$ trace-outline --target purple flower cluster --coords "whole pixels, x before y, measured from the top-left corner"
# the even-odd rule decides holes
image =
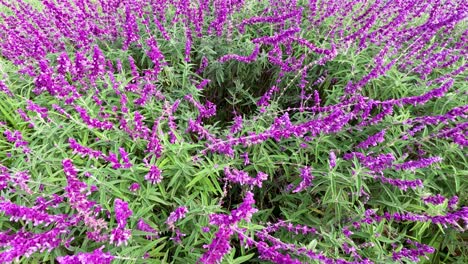
[[[152,184],[156,184],[161,182],[162,180],[162,174],[161,176],[162,171],[155,165],[150,165],[150,169],[148,173],[145,176],[145,180],[149,181]]]
[[[203,247],[208,249],[207,250],[198,261],[198,263],[211,264],[215,264],[220,263],[225,254],[226,254],[231,250],[230,239],[236,229],[236,225],[240,220],[250,221],[252,216],[258,210],[252,207],[255,202],[253,192],[247,192],[244,197],[244,199],[237,209],[233,210],[230,215],[218,214],[214,214],[210,215],[210,224],[213,225],[218,226],[219,228],[210,244]]]
[[[424,201],[424,203],[428,204],[428,203],[436,205],[443,204],[446,199],[445,197],[439,194],[436,194],[438,195],[424,197],[422,200]]]
[[[168,225],[170,229],[174,230],[175,229],[175,225],[174,224],[179,220],[185,217],[185,214],[189,212],[188,211],[187,207],[183,206],[181,206],[177,208],[172,212],[171,212],[169,216],[166,220],[166,224]]]
[[[111,130],[114,128],[114,124],[110,121],[102,121],[96,118],[92,118],[88,113],[87,110],[79,106],[76,106],[75,109],[80,115],[80,116],[84,123],[88,125],[89,128],[95,128],[105,130]]]
[[[28,171],[23,171],[17,172],[12,175],[9,172],[8,168],[3,166],[0,163],[0,190],[4,189],[8,187],[8,183],[12,184],[14,186],[18,187],[26,193],[30,195],[34,194],[28,185],[28,182],[30,178]],[[16,191],[15,189],[11,189],[12,192]]]
[[[126,36],[126,37],[123,48],[126,49],[130,46],[131,43],[136,42],[140,39],[139,38],[138,32],[139,33],[137,21],[135,15],[132,11],[133,11],[127,4],[125,7],[125,21],[124,28]]]
[[[366,167],[370,170],[374,172],[380,172],[384,170],[385,169],[390,168],[395,160],[396,160],[393,154],[389,153],[385,154],[380,154],[375,157],[358,152],[354,152],[350,153],[347,153],[342,157],[346,160],[350,160],[354,157],[355,157]]]
[[[68,231],[66,229],[57,227],[42,233],[29,233],[31,232],[20,231],[14,234],[9,234],[9,232],[0,232],[1,247],[7,248],[0,253],[0,258],[3,263],[10,263],[14,261],[18,262],[23,257],[27,258],[35,252],[49,251],[49,252],[61,245],[62,240],[61,236],[65,235]]]
[[[360,223],[364,223],[369,224],[376,222],[380,222],[384,220],[391,221],[401,222],[405,221],[418,222],[431,222],[435,224],[440,224],[444,226],[451,226],[461,230],[465,230],[468,226],[468,219],[467,215],[468,211],[468,207],[464,207],[459,210],[454,212],[450,212],[445,215],[437,215],[433,216],[425,214],[405,213],[392,213],[386,212],[382,215],[378,215],[374,210],[370,209],[366,211],[365,217],[358,222],[354,223],[355,227],[359,227]],[[464,221],[464,226],[459,226],[459,221]]]
[[[428,260],[427,254],[431,254],[435,252],[434,248],[427,245],[422,244],[415,241],[408,240],[408,243],[414,246],[416,248],[403,248],[399,251],[392,254],[392,259],[395,261],[402,260],[400,259],[406,258],[414,262],[419,262],[419,258],[422,256],[426,257]]]
[[[105,73],[105,67],[106,59],[100,48],[98,46],[94,46],[93,51],[92,66],[92,70],[91,77],[92,75],[94,79],[95,78]]]
[[[269,233],[277,232],[280,228],[284,228],[290,232],[297,234],[317,234],[317,229],[315,228],[304,225],[297,224],[295,225],[289,222],[287,222],[283,220],[278,220],[276,223],[272,224],[269,223],[262,231],[262,232]]]
[[[5,189],[8,185],[8,183],[11,179],[11,176],[9,172],[8,173],[8,168],[2,165],[0,165],[0,190],[1,190]]]
[[[236,138],[228,138],[227,140],[223,141],[216,139],[205,129],[194,122],[189,122],[189,131],[196,131],[213,143],[209,144],[207,150],[232,156],[232,148],[237,145],[250,146],[259,144],[271,138],[277,141],[289,138],[293,136],[298,137],[303,137],[309,133],[311,137],[317,136],[321,133],[326,134],[333,134],[341,131],[347,122],[351,120],[351,116],[345,114],[345,112],[340,109],[336,109],[327,116],[313,120],[297,124],[292,124],[286,114],[279,118],[276,118],[273,124],[265,131],[257,134],[251,133],[250,135]]]
[[[453,196],[448,202],[448,209],[452,211],[455,210],[456,207],[458,203],[459,198],[457,197],[459,196]]]
[[[14,221],[16,222],[20,220],[29,222],[36,226],[42,224],[46,226],[52,224],[56,224],[65,222],[68,218],[64,215],[51,215],[43,212],[39,210],[19,205],[12,203],[8,201],[2,201],[0,204],[0,211],[4,212],[4,214],[10,216],[10,221]]]
[[[248,56],[241,56],[234,54],[230,54],[222,56],[219,60],[222,64],[223,63],[230,60],[235,60],[240,62],[249,63],[255,61],[259,53],[260,48],[260,44],[256,44],[252,53]]]
[[[2,92],[11,97],[13,97],[14,96],[12,92],[9,89],[6,84],[2,81],[0,81],[0,92]]]
[[[230,133],[233,134],[237,133],[241,131],[243,126],[243,118],[241,116],[237,115],[238,116],[234,117],[233,123],[230,129]]]
[[[129,189],[131,192],[135,192],[139,190],[141,186],[139,185],[141,184],[139,184],[135,182],[136,183],[132,183],[129,187]]]
[[[354,160],[364,167],[365,178],[392,185],[402,190],[424,188],[423,179],[390,178],[388,171],[416,171],[441,161],[442,157],[426,157],[427,150],[418,140],[447,140],[462,148],[467,146],[467,105],[456,106],[445,114],[413,117],[397,123],[387,121],[402,118],[393,113],[409,112],[411,116],[427,108],[433,108],[432,101],[445,105],[454,94],[464,95],[458,81],[468,66],[458,64],[466,55],[466,32],[454,30],[466,19],[467,9],[458,1],[425,1],[373,1],[362,11],[362,1],[295,1],[271,0],[253,17],[238,17],[253,12],[245,0],[155,1],[112,0],[108,1],[42,1],[42,10],[37,10],[25,1],[1,1],[0,21],[0,55],[19,68],[20,80],[30,84],[34,96],[16,111],[32,130],[28,135],[41,135],[43,125],[78,123],[107,136],[123,136],[135,142],[135,148],[118,147],[118,153],[103,152],[82,145],[72,138],[67,141],[74,154],[107,161],[113,169],[128,169],[128,174],[138,168],[140,142],[147,143],[143,160],[149,171],[143,178],[152,184],[162,183],[162,170],[152,161],[165,155],[166,135],[171,145],[186,143],[205,147],[192,159],[202,166],[203,160],[224,153],[230,164],[223,164],[226,196],[228,184],[239,183],[246,193],[240,206],[228,214],[210,214],[210,224],[218,229],[199,262],[218,263],[231,249],[230,238],[236,234],[243,245],[256,248],[260,258],[278,263],[301,263],[294,255],[325,263],[353,263],[347,260],[328,258],[327,254],[284,242],[270,234],[283,228],[294,234],[317,234],[317,230],[308,226],[281,221],[253,234],[237,225],[242,221],[250,221],[255,212],[253,187],[262,188],[270,177],[276,181],[274,169],[270,176],[257,169],[255,147],[275,143],[283,150],[294,150],[290,140],[299,142],[301,153],[308,152],[312,141],[336,135],[341,147],[346,146],[349,135],[359,137],[379,128],[379,132],[349,148],[315,153],[314,172],[323,172],[323,153],[329,154],[328,168],[337,174]],[[29,223],[12,225],[12,231],[0,232],[0,260],[6,262],[19,261],[37,251],[50,250],[62,245],[69,249],[72,238],[66,241],[62,238],[75,227],[79,232],[86,231],[87,238],[99,243],[127,244],[132,230],[125,228],[132,213],[128,203],[115,198],[114,216],[117,227],[106,233],[109,223],[99,216],[105,212],[91,197],[99,188],[79,180],[79,172],[70,159],[63,159],[62,164],[67,184],[62,192],[38,197],[31,190],[50,191],[52,187],[34,183],[36,171],[0,166],[0,189],[11,201],[1,196],[0,209],[12,221]],[[207,90],[202,91],[212,80],[212,53],[202,54],[196,45],[217,37],[213,43],[232,43],[239,39],[252,43],[254,47],[250,55],[220,54],[216,61],[230,65],[216,65],[226,69],[239,63],[265,63],[275,77],[264,94],[251,94],[259,98],[254,116],[239,110],[245,107],[233,106],[235,116],[231,127],[222,132],[210,121],[217,118],[218,101],[203,99]],[[386,221],[405,222],[431,222],[466,231],[467,207],[456,210],[459,197],[446,198],[440,194],[421,198],[424,203],[443,204],[448,200],[446,215],[430,215],[426,213],[396,213],[368,211],[356,226]],[[377,100],[370,97],[367,87],[384,80],[386,73],[404,73],[404,80],[423,80],[416,91],[425,90],[417,94],[411,90],[407,97]],[[366,49],[371,46],[376,52],[368,65],[358,65],[364,72],[358,78],[352,65],[352,80],[320,70],[335,58],[354,52],[353,56],[370,55]],[[180,66],[174,61],[167,61],[174,45],[183,49],[184,72],[196,89],[192,94],[179,94],[163,79]],[[110,263],[115,257],[100,250],[57,258],[60,263]],[[394,135],[385,135],[388,128],[401,125],[405,127],[398,138],[412,152],[397,156],[398,151],[387,153],[378,145]],[[433,252],[433,248],[411,241],[410,247],[392,251],[393,260],[419,261],[419,257]],[[352,243],[353,233],[347,226],[342,231],[346,238],[341,250],[357,263],[371,263],[358,255],[360,247]],[[41,157],[29,148],[20,131],[5,130],[3,135],[29,158]],[[182,205],[169,215],[165,223],[177,236],[170,238],[179,244],[185,235],[174,226],[189,211]],[[312,167],[296,163],[300,167],[300,183],[295,187],[291,183],[292,197],[313,185]],[[0,82],[0,92],[16,100],[12,81]],[[150,233],[147,239],[158,237],[156,230],[140,219],[137,229]],[[298,107],[281,108],[282,103],[296,92]],[[244,164],[246,172],[256,169],[257,177],[252,179],[245,171],[234,169],[238,164]],[[371,197],[363,186],[351,195]],[[129,59],[122,59],[120,51],[107,57],[120,45]],[[136,196],[140,185],[134,181],[128,189]],[[337,167],[337,154],[343,154],[343,166]],[[45,101],[57,103],[42,107],[35,100]],[[193,73],[184,71],[199,63],[200,67]],[[6,163],[13,161],[12,153],[6,153]],[[415,25],[414,20],[428,16],[427,20]],[[7,115],[1,127],[14,120]],[[51,226],[48,231],[35,232],[44,226]],[[199,113],[184,112],[194,106]],[[333,96],[341,93],[342,97],[334,103]],[[145,124],[154,118],[152,130]],[[66,209],[67,215],[51,214]],[[262,51],[267,53],[265,60],[259,60]],[[44,161],[48,172],[52,161]],[[77,104],[90,97],[89,104]],[[20,189],[29,195],[14,193]],[[429,130],[429,137],[420,134]],[[98,180],[89,176],[86,181]],[[32,225],[34,232],[26,232]]]
[[[153,74],[154,76],[158,76],[159,72],[161,71],[164,64],[163,59],[164,61],[164,56],[160,50],[157,41],[152,37],[147,40],[147,44],[149,48],[149,51],[147,52],[148,56],[152,61],[154,63]]]
[[[119,161],[117,155],[114,153],[110,153],[107,155],[99,151],[93,150],[92,148],[86,147],[80,144],[73,138],[68,139],[69,146],[73,151],[73,153],[78,153],[83,157],[88,156],[92,158],[99,158],[104,160],[112,164],[112,168],[115,169],[123,168],[127,169],[133,166],[130,160],[128,154],[124,148],[119,147],[119,153],[123,162],[123,164]]]
[[[45,212],[50,208],[57,208],[64,200],[62,196],[55,194],[53,194],[51,198],[52,199],[47,200],[47,199],[41,196],[40,195],[37,199],[36,197],[35,206],[32,208],[44,212]]]
[[[132,167],[132,163],[130,161],[128,153],[126,152],[124,148],[120,147],[119,149],[119,153],[123,162],[124,163],[122,167],[126,169],[130,168]]]
[[[257,38],[252,40],[253,43],[257,44],[257,43],[261,44],[272,45],[277,45],[281,43],[285,42],[288,40],[297,33],[300,32],[301,29],[297,27],[293,27],[278,33],[273,36],[268,36]]]
[[[92,252],[88,253],[84,253],[82,252],[75,255],[71,256],[58,257],[57,260],[60,264],[88,264],[86,263],[93,264],[110,264],[114,258],[110,253],[106,253],[102,252],[102,249],[97,249]]]
[[[241,185],[257,186],[260,188],[262,187],[262,182],[268,179],[268,175],[262,172],[258,172],[256,178],[251,178],[248,174],[247,172],[241,171],[234,168],[225,167],[224,169],[225,177],[226,180],[233,183],[238,183]]]
[[[220,263],[226,253],[227,254],[231,249],[230,238],[233,234],[233,230],[229,228],[225,227],[219,227],[219,230],[215,233],[214,237],[209,245],[204,246],[208,251],[199,259],[197,263],[210,264],[215,264]]]
[[[239,31],[242,33],[246,32],[245,31],[245,26],[248,25],[252,25],[260,23],[266,23],[270,24],[277,23],[283,23],[288,20],[293,18],[300,17],[302,14],[303,10],[304,9],[300,8],[296,10],[292,10],[292,11],[279,16],[254,17],[249,18],[242,21],[239,26]]]
[[[423,158],[419,160],[412,161],[408,161],[400,164],[396,164],[394,165],[395,169],[400,170],[410,170],[414,171],[416,169],[427,167],[434,163],[442,161],[442,158],[440,157],[432,157],[428,158]]]
[[[368,137],[368,138],[357,145],[356,148],[366,149],[370,146],[375,146],[378,144],[383,142],[386,131],[387,130],[382,130],[382,131],[372,136]]]
[[[329,155],[329,168],[332,169],[335,167],[336,167],[336,155],[332,150]]]
[[[299,184],[292,192],[295,193],[302,191],[311,186],[312,186],[312,181],[315,177],[313,176],[311,172],[312,168],[307,166],[300,170],[300,176],[302,179],[302,180]]]
[[[87,234],[89,239],[100,241],[107,239],[106,235],[101,233],[102,230],[107,229],[107,223],[102,219],[96,218],[97,212],[93,209],[95,202],[87,200],[87,196],[91,193],[87,192],[88,186],[77,178],[78,172],[70,159],[66,159],[61,162],[67,179],[67,185],[65,188],[65,197],[68,197],[68,202],[73,209],[77,210],[78,214],[76,215],[77,221],[83,220],[85,225],[92,230]]]
[[[160,141],[157,132],[158,134],[158,124],[159,124],[158,120],[155,120],[153,125],[151,135],[148,141],[147,147],[146,148],[146,152],[151,154],[153,155],[157,158],[159,158],[161,155],[163,148]]]
[[[132,211],[129,209],[128,204],[120,199],[116,199],[115,202],[114,208],[115,212],[115,218],[119,227],[125,227],[127,223],[127,219],[132,215]]]
[[[20,131],[16,130],[13,132],[12,132],[9,130],[5,130],[3,134],[4,134],[7,140],[13,143],[14,143],[15,148],[21,148],[23,152],[23,153],[27,154],[31,152],[31,150],[28,146],[28,142],[24,140],[22,135]]]
[[[215,115],[216,113],[216,105],[209,101],[206,102],[205,105],[199,103],[195,100],[191,94],[185,96],[185,99],[195,105],[199,112],[199,116],[197,118],[197,122],[198,122],[203,118],[208,118]]]
[[[305,247],[300,247],[291,243],[286,243],[270,235],[262,230],[255,234],[259,241],[256,241],[243,233],[241,230],[236,230],[240,237],[244,240],[248,247],[255,246],[260,254],[260,258],[264,260],[268,260],[274,263],[304,263],[291,257],[291,254],[297,255],[301,255],[308,258],[310,260],[318,261],[321,263],[339,263],[343,264],[360,263],[374,263],[367,259],[363,259],[359,254],[352,254],[359,260],[351,262],[341,259],[336,259],[328,258],[323,252],[315,252]],[[283,252],[289,252],[289,254],[283,254]]]
[[[117,227],[112,230],[109,238],[111,243],[113,243],[119,246],[123,244],[127,245],[129,239],[131,235],[131,230],[125,228],[128,218],[132,215],[132,211],[129,209],[128,204],[120,199],[116,199],[114,204],[115,218],[117,223]]]
[[[147,232],[148,233],[152,233],[152,235],[148,235],[145,237],[149,240],[156,238],[160,238],[159,237],[157,230],[156,230],[148,224],[141,218],[140,218],[137,224],[137,229],[141,231]]]
[[[421,188],[424,187],[422,180],[418,179],[414,180],[392,179],[392,178],[385,177],[382,175],[376,177],[382,182],[390,184],[404,191],[406,191],[408,188],[415,189],[419,187]]]
[[[195,87],[199,90],[203,90],[211,81],[210,79],[204,79]]]
[[[91,149],[93,148],[86,147],[78,143],[75,139],[71,138],[68,139],[69,147],[74,151],[72,152],[77,153],[81,155],[81,157],[90,156],[88,157],[95,158],[100,158],[104,156],[104,155],[102,152]]]

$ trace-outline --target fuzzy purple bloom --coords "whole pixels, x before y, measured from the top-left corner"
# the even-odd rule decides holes
[[[448,209],[451,210],[455,210],[456,207],[458,203],[459,198],[457,197],[459,196],[453,196],[448,202]]]
[[[209,245],[203,247],[207,249],[207,250],[198,261],[197,263],[210,264],[215,264],[220,263],[226,253],[227,254],[231,249],[230,242],[230,238],[233,232],[230,228],[224,227],[220,227],[218,231],[216,232],[214,237],[212,241]]]
[[[438,194],[434,196],[430,196],[422,198],[422,199],[426,204],[430,203],[436,205],[442,204],[446,199],[445,197],[439,194]]]
[[[262,172],[258,172],[257,177],[255,178],[251,178],[246,172],[238,170],[233,168],[225,167],[224,170],[226,180],[227,180],[234,183],[238,183],[242,185],[257,186],[261,188],[262,186],[262,182],[268,179],[268,175]]]
[[[332,169],[335,167],[336,167],[336,155],[332,150],[329,155],[329,168]]]
[[[92,252],[88,253],[81,252],[75,255],[71,256],[67,256],[57,257],[57,261],[61,264],[110,264],[114,258],[110,253],[106,253],[102,252],[102,248],[98,249],[97,249]]]
[[[302,180],[299,184],[292,192],[295,193],[302,191],[311,186],[312,186],[312,181],[315,177],[312,175],[311,170],[312,168],[307,166],[303,168],[302,168],[300,172],[300,176],[302,179]]]
[[[223,63],[229,60],[234,60],[245,63],[250,63],[256,60],[257,57],[259,53],[260,44],[256,44],[252,53],[248,56],[242,56],[234,54],[230,54],[222,56],[219,60],[222,64]]]
[[[177,208],[172,212],[170,214],[166,221],[166,223],[169,227],[171,229],[175,229],[174,223],[185,217],[185,215],[188,211],[187,207],[183,206]]]
[[[128,218],[132,215],[132,211],[130,210],[127,202],[123,201],[120,199],[116,199],[115,202],[114,207],[116,220],[119,227],[125,227],[127,223]]]
[[[35,252],[50,251],[59,246],[62,240],[61,240],[60,236],[67,232],[66,230],[59,228],[55,228],[51,230],[41,233],[30,233],[21,231],[13,235],[9,235],[7,241],[2,241],[2,247],[6,247],[7,249],[0,253],[0,259],[5,263],[9,263],[14,261],[18,261],[20,258],[24,257],[28,258],[30,256]]]
[[[420,243],[414,241],[410,241],[410,245],[411,244],[415,246],[415,248],[404,248],[402,249],[398,252],[394,252],[392,255],[392,259],[395,261],[400,260],[404,258],[406,258],[414,262],[419,262],[419,258],[422,256],[429,258],[425,255],[430,254],[431,254],[435,252],[434,248],[424,244],[420,244]]]
[[[405,191],[409,188],[413,189],[420,188],[424,187],[423,182],[421,179],[410,180],[394,179],[386,177],[385,178],[382,174],[376,178],[385,183],[386,183],[390,184],[404,191]]]
[[[241,131],[243,126],[243,120],[241,116],[237,115],[236,115],[233,120],[234,122],[231,127],[230,129],[230,133],[233,134],[237,133]]]
[[[219,226],[219,230],[215,233],[215,237],[209,245],[203,247],[208,249],[196,263],[211,264],[215,264],[220,263],[225,254],[226,254],[231,250],[230,239],[234,232],[236,224],[240,221],[243,220],[250,222],[252,215],[259,210],[252,208],[255,202],[253,193],[249,191],[245,195],[243,202],[238,208],[232,211],[230,215],[218,214],[214,214],[210,215],[210,224],[213,225]]]
[[[132,183],[129,187],[129,189],[131,192],[135,192],[139,190],[140,189],[140,185],[139,184],[135,182],[136,183]]]
[[[401,164],[398,164],[394,165],[395,169],[400,170],[410,170],[414,171],[416,169],[427,167],[434,163],[442,161],[442,158],[440,157],[432,157],[428,158],[423,158],[418,160],[410,161],[405,162]]]
[[[159,238],[158,232],[152,227],[148,224],[141,218],[140,218],[137,224],[137,229],[141,231],[147,232],[148,233],[152,233],[152,235],[148,235],[145,237],[149,240],[151,240],[155,238]]]
[[[378,144],[383,142],[386,131],[387,130],[382,130],[382,131],[374,135],[369,137],[365,140],[357,145],[356,147],[359,148],[366,149],[370,146],[375,146]]]
[[[5,215],[9,215],[11,220],[16,222],[21,220],[32,223],[35,226],[42,224],[46,226],[51,225],[49,224],[64,223],[67,219],[66,215],[51,215],[36,209],[31,208],[23,206],[17,205],[8,201],[2,201],[0,204],[0,211],[4,212]]]
[[[123,245],[127,245],[129,240],[131,236],[131,231],[130,229],[122,228],[117,227],[112,230],[110,235],[109,237],[109,241],[117,246]]]
[[[151,165],[148,174],[146,174],[145,179],[146,180],[150,182],[152,183],[150,184],[156,184],[161,182],[162,181],[161,170],[155,165]]]
[[[130,168],[132,167],[132,163],[130,161],[128,153],[126,152],[124,148],[119,148],[119,152],[122,159],[124,163],[123,168]]]
[[[78,179],[78,172],[70,159],[66,159],[62,161],[63,169],[67,179],[67,185],[65,188],[65,196],[68,200],[68,202],[73,209],[77,210],[78,214],[76,216],[77,220],[83,220],[86,226],[92,230],[89,234],[92,234],[91,239],[94,238],[98,241],[101,241],[106,238],[105,235],[101,235],[101,231],[107,228],[107,223],[102,219],[95,218],[96,213],[93,209],[95,202],[89,201],[86,197],[91,193],[87,191],[87,185]]]
[[[0,80],[0,92],[4,92],[7,95],[11,97],[13,97],[13,94],[9,89],[4,82]]]

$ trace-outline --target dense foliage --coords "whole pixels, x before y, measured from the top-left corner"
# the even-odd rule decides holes
[[[34,263],[409,263],[468,263],[468,213],[467,201],[468,91],[467,63],[468,43],[468,4],[462,0],[321,0],[28,0],[0,0],[0,163],[0,262]]]

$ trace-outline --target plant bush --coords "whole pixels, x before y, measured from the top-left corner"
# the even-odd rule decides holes
[[[112,0],[41,0],[0,1],[0,72],[4,78],[0,82],[0,262],[5,263],[432,263],[467,263],[468,209],[466,205],[468,125],[467,28],[468,5],[458,0],[405,1],[273,0],[266,1]]]

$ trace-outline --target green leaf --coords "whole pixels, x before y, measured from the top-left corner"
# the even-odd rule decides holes
[[[252,257],[256,254],[252,253],[250,254],[236,258],[232,263],[235,264],[245,263],[246,262],[252,258]]]

